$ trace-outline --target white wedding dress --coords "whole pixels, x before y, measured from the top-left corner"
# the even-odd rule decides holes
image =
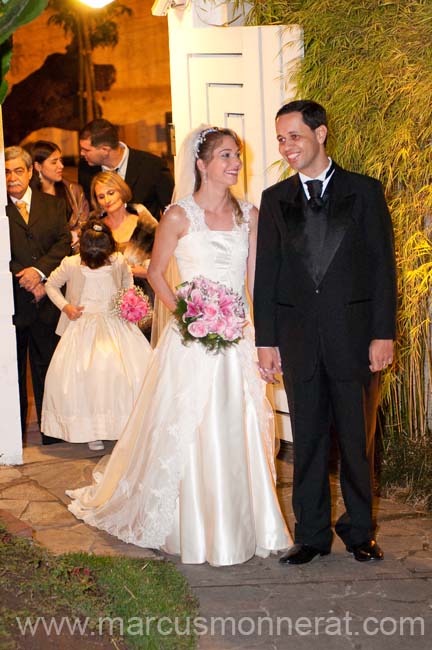
[[[198,341],[184,346],[173,320],[166,327],[156,348],[133,412],[103,472],[95,471],[95,485],[67,492],[73,499],[68,508],[75,516],[127,542],[180,555],[183,563],[202,563],[206,561],[213,565],[230,565],[246,561],[256,554],[266,557],[270,552],[286,548],[292,543],[279,507],[275,486],[273,413],[265,397],[265,387],[257,371],[252,325],[247,324],[243,340],[218,355],[209,354]],[[230,231],[213,231],[207,228],[203,212],[190,196],[178,202],[184,209],[190,221],[189,233],[178,242],[175,254],[182,282],[201,275],[222,283],[245,296],[244,282],[248,249],[248,226],[249,204],[242,204],[246,221]]]

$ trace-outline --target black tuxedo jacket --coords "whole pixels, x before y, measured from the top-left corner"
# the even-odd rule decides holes
[[[53,196],[42,193],[34,189],[32,195],[28,225],[24,220],[13,202],[9,199],[6,209],[9,220],[11,255],[10,269],[13,275],[13,285],[15,308],[14,322],[17,327],[25,327],[38,318],[47,323],[52,323],[54,328],[59,316],[59,311],[46,296],[37,304],[33,302],[33,294],[20,287],[15,274],[27,267],[35,267],[44,273],[47,277],[60,263],[63,258],[70,254],[71,237],[66,217],[66,208],[64,200]]]
[[[174,182],[171,174],[161,158],[148,152],[130,148],[125,180],[132,192],[132,203],[142,203],[158,221],[166,206],[170,205],[174,186]],[[85,160],[81,158],[78,170],[78,181],[82,186],[87,197],[90,202],[90,190],[92,178],[103,169],[99,166],[90,166]]]
[[[308,380],[313,374],[320,356],[329,374],[339,380],[366,379],[369,375],[368,349],[372,339],[395,339],[396,287],[392,224],[380,183],[376,179],[346,171],[336,165],[334,174],[329,184],[329,210],[323,251],[320,258],[318,278],[314,280],[305,235],[305,220],[302,208],[303,189],[298,174],[267,189],[263,192],[260,210],[254,300],[254,313],[257,347],[279,346],[284,368],[296,381]]]

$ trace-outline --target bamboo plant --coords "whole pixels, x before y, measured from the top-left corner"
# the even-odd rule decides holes
[[[390,452],[398,445],[416,446],[422,458],[427,453],[431,458],[432,386],[431,381],[432,243],[432,2],[413,0],[249,0],[236,3],[238,11],[248,12],[248,23],[258,25],[271,24],[302,25],[304,37],[304,58],[294,75],[297,86],[297,97],[310,98],[322,103],[328,109],[332,130],[330,137],[330,153],[343,167],[377,177],[383,182],[394,225],[399,287],[397,362],[385,374],[383,384],[383,406],[386,417],[385,444]]]

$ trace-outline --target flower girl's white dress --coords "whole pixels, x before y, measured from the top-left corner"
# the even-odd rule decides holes
[[[93,270],[81,264],[79,255],[64,258],[61,264],[51,275],[47,284],[47,291],[55,304],[61,309],[67,302],[71,285],[83,287],[75,296],[73,303],[85,307],[81,317],[75,321],[62,320],[67,324],[55,351],[46,375],[42,414],[42,429],[46,435],[77,443],[82,443],[97,440],[117,440],[122,433],[140,390],[152,353],[152,349],[136,324],[124,321],[111,313],[113,298],[119,289],[132,287],[132,274],[121,254],[114,254],[111,264]],[[65,284],[69,287],[65,298],[59,289]]]
[[[275,486],[273,415],[265,397],[265,386],[257,372],[252,326],[248,324],[241,342],[216,355],[209,354],[199,342],[183,345],[175,324],[172,320],[166,327],[155,351],[136,405],[103,473],[95,471],[96,484],[68,492],[73,499],[69,508],[75,516],[128,542],[181,555],[182,562],[228,565],[244,562],[256,554],[266,556],[269,552],[287,548],[291,542],[278,502]],[[243,295],[248,247],[248,223],[250,204],[242,204],[246,222],[228,231],[212,231],[207,228],[203,212],[190,196],[178,202],[185,210],[190,222],[188,234],[179,240],[175,254],[182,282],[201,275],[222,283]]]

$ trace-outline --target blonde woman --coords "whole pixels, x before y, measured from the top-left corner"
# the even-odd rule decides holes
[[[124,256],[131,268],[134,279],[134,284],[141,287],[153,303],[154,295],[153,291],[147,280],[147,273],[154,241],[155,232],[158,222],[142,204],[129,204],[132,194],[128,184],[115,172],[107,171],[98,173],[92,180],[91,189],[91,200],[95,215],[98,215],[111,230],[118,249]],[[145,327],[144,332],[149,338],[151,326],[151,322]]]

